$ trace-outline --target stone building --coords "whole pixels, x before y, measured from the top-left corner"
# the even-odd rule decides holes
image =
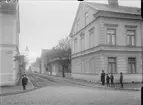
[[[15,55],[19,55],[19,35],[20,31],[19,18],[19,1],[17,0],[1,0],[0,3],[0,86],[9,85],[13,85],[17,83],[19,79],[19,65],[18,61],[14,61],[14,57]]]
[[[70,34],[71,39],[72,53],[72,61],[71,66],[72,72],[71,74],[73,78],[78,78],[93,81],[99,82],[100,80],[100,74],[103,69],[106,73],[113,73],[117,82],[119,79],[119,74],[121,71],[124,75],[124,82],[141,81],[142,79],[142,67],[141,44],[141,39],[142,35],[141,34],[143,30],[143,26],[141,22],[141,17],[140,8],[132,7],[121,6],[118,4],[118,0],[108,0],[108,4],[102,4],[91,2],[81,2],[79,5],[75,18]]]

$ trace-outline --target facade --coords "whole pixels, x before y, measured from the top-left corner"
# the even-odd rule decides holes
[[[127,82],[138,81],[139,83],[142,79],[142,64],[141,45],[141,41],[143,30],[143,26],[141,18],[140,8],[120,6],[118,4],[118,0],[108,0],[108,4],[101,4],[90,2],[81,2],[79,5],[77,13],[70,33],[72,50],[72,57],[71,66],[72,72],[71,74],[73,78],[78,78],[96,82],[100,82],[100,75],[102,70],[109,74],[113,73],[115,77],[115,80],[118,81],[120,72],[124,73],[124,81]]]
[[[50,55],[52,52],[51,51],[53,50],[47,49],[42,49],[41,56],[41,64],[40,69],[41,73],[43,73],[48,72],[50,75],[51,71],[48,71],[52,69],[48,69],[51,67],[47,67],[47,65],[50,60]]]
[[[68,64],[69,60],[67,58],[63,58],[66,56],[63,55],[60,60],[59,57],[56,55],[62,52],[59,52],[62,50],[56,50],[50,49],[52,50],[48,49],[42,49],[41,58],[41,67],[38,67],[41,69],[41,73],[48,74],[48,75],[63,76],[67,76],[69,77],[71,73],[71,71],[69,63]],[[62,64],[64,64],[64,70],[63,72],[63,68]]]
[[[53,59],[53,60],[49,62],[48,67],[49,67],[49,71],[53,72],[51,74],[56,76],[67,77],[71,77],[71,72],[70,65],[68,65],[68,66],[63,68],[62,64],[60,63],[62,63],[66,64],[68,61],[68,59],[66,59],[62,58],[64,59],[59,60],[61,59]]]
[[[0,86],[9,85],[14,85],[18,82],[19,78],[19,63],[18,61],[14,61],[14,57],[15,55],[19,55],[19,35],[20,31],[19,20],[19,5],[18,0],[8,0],[10,1],[1,0],[0,3]]]

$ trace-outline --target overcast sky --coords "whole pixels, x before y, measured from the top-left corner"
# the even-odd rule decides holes
[[[50,49],[54,46],[57,45],[58,41],[62,38],[64,38],[69,35],[75,16],[79,3],[77,0],[19,0],[20,10],[20,43],[19,48],[22,55],[27,45],[29,49],[29,59],[31,63],[37,56],[40,56],[42,48],[45,49]],[[119,1],[119,5],[129,6],[140,7],[140,0],[117,0]],[[91,0],[99,3],[107,3],[107,0]],[[87,1],[92,1],[90,0],[89,0]]]

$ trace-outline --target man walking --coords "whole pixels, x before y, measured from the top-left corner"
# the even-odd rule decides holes
[[[121,71],[120,76],[120,80],[121,88],[123,88],[123,73]]]
[[[110,78],[111,80],[111,87],[115,86],[114,85],[114,77],[112,73],[111,74]]]
[[[101,80],[103,86],[105,83],[105,74],[103,69],[101,75]]]
[[[26,86],[28,81],[28,77],[27,79],[26,74],[24,74],[22,78],[22,82],[23,90],[26,90]]]
[[[110,87],[110,78],[108,74],[107,73],[106,79],[106,83],[107,87]]]

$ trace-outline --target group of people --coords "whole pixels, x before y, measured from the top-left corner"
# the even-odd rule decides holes
[[[112,72],[110,76],[108,74],[105,74],[104,69],[103,71],[102,69],[101,78],[102,85],[105,85],[105,75],[106,75],[106,83],[107,87],[111,87],[109,86],[114,87],[114,77]],[[123,73],[121,71],[120,76],[120,80],[119,78],[120,82],[121,88],[123,88]]]

